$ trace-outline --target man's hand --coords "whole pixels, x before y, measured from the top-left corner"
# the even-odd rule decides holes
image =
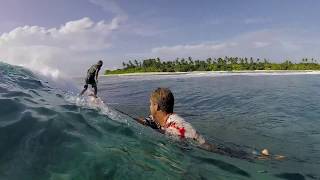
[[[260,155],[257,156],[257,159],[264,160],[270,159],[281,160],[285,159],[286,157],[282,155],[271,155],[268,150],[269,149],[263,149],[260,154]]]
[[[96,84],[98,84],[98,79],[96,79]]]
[[[207,143],[208,142],[206,142],[202,144],[201,143],[199,147],[202,149],[207,150],[205,151],[215,152],[216,150],[216,149],[215,145]]]
[[[138,117],[140,118],[135,118],[135,120],[139,123],[143,125],[146,125],[144,118]]]

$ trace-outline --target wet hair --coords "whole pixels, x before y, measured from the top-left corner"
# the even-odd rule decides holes
[[[103,61],[101,60],[100,59],[97,63],[97,65],[103,66],[101,65],[103,65]]]
[[[174,101],[174,97],[171,91],[167,88],[158,88],[152,92],[150,97],[151,101],[158,104],[159,110],[163,111],[167,113],[173,113]]]

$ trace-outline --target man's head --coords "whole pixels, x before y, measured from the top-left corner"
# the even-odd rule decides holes
[[[167,88],[158,88],[152,92],[150,96],[150,112],[152,116],[156,116],[154,115],[159,111],[161,111],[168,114],[171,113],[173,113],[174,101],[174,97],[171,91]]]
[[[98,66],[101,67],[102,67],[103,63],[102,59],[101,61],[100,59],[97,63]]]

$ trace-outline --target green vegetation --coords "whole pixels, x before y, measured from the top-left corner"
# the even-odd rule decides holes
[[[190,57],[186,59],[182,58],[182,59],[177,58],[175,61],[162,61],[158,58],[154,59],[148,59],[140,61],[136,60],[135,59],[132,63],[131,59],[128,63],[123,62],[123,68],[115,70],[106,70],[104,74],[119,74],[130,73],[153,72],[180,72],[203,71],[230,71],[253,70],[320,70],[320,64],[318,64],[316,60],[304,58],[300,63],[293,63],[288,60],[282,63],[272,63],[265,59],[264,60],[249,58],[230,57],[218,58],[209,58],[205,60],[194,60]]]

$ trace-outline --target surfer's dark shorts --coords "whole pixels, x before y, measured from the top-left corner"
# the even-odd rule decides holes
[[[86,84],[85,83],[84,88],[87,88],[89,83],[90,84],[91,84],[93,88],[96,87],[97,87],[96,82],[94,76],[90,76],[86,78],[85,82]]]

